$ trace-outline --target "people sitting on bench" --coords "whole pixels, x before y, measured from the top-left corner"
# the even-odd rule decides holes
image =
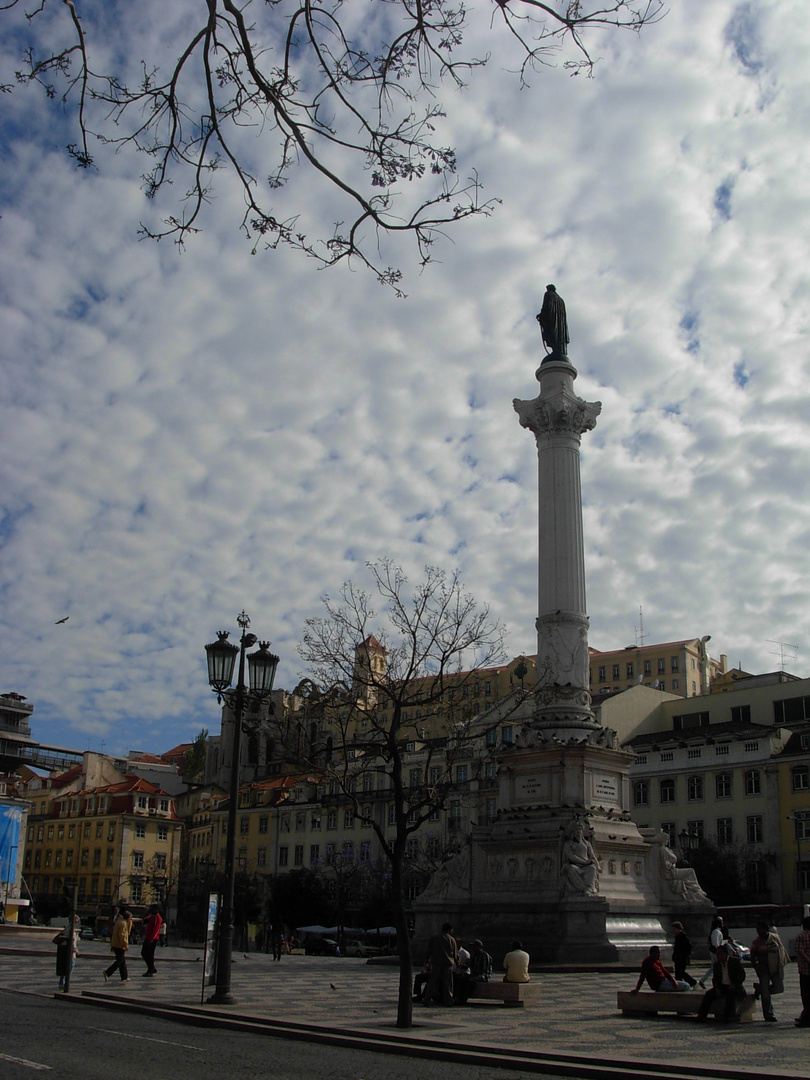
[[[725,998],[724,1020],[730,1020],[735,1014],[737,1002],[745,999],[745,991],[743,986],[745,974],[741,961],[729,952],[727,946],[721,944],[717,949],[712,976],[713,984],[704,995],[696,1017],[696,1021],[706,1022],[711,1004],[719,997]]]
[[[505,955],[503,965],[506,973],[503,982],[526,983],[530,981],[529,971],[530,955],[524,950],[521,941],[514,941],[511,945],[511,951]]]
[[[689,989],[689,983],[676,979],[662,963],[660,957],[660,948],[652,945],[647,956],[642,962],[637,984],[631,993],[637,994],[645,980],[654,992],[664,992],[685,991]]]
[[[475,990],[477,983],[488,983],[492,970],[492,959],[490,955],[484,948],[481,939],[475,939],[471,944],[472,951],[468,974],[457,977],[454,981],[454,993],[457,1003],[466,1004],[470,996]]]

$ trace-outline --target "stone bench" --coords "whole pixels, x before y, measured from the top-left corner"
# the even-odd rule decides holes
[[[522,1008],[524,1004],[534,1002],[541,998],[541,988],[539,983],[509,983],[501,981],[477,982],[475,988],[469,996],[469,1000],[477,999],[486,1000],[500,1000],[508,1007]]]
[[[697,1014],[704,995],[704,991],[664,992],[641,992],[634,994],[628,991],[617,991],[617,1006],[625,1015],[634,1014],[656,1015],[660,1012],[673,1012],[679,1014]],[[753,995],[748,995],[737,1004],[735,1019],[742,1023],[752,1023],[756,1001]],[[714,1000],[708,1011],[721,1019],[725,1009],[725,1001],[721,998]]]

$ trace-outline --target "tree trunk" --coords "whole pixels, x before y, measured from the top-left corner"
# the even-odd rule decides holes
[[[404,851],[397,844],[392,862],[392,885],[394,904],[394,922],[397,932],[397,946],[399,961],[399,985],[396,1027],[409,1029],[412,1025],[412,1000],[413,972],[409,929],[402,880],[402,867]]]

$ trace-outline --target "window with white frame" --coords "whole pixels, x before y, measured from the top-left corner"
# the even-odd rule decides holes
[[[135,838],[140,839],[145,838],[146,834],[146,824],[142,822],[136,822],[134,830]]]
[[[687,797],[689,801],[698,801],[703,799],[703,777],[699,775],[693,775],[688,778],[687,783]]]
[[[649,789],[647,780],[634,781],[633,791],[634,795],[634,806],[646,806],[649,802]]]
[[[722,772],[715,775],[715,780],[716,798],[721,799],[732,798],[732,773],[728,772]]]
[[[671,777],[660,779],[660,801],[662,804],[675,802],[676,795],[675,786],[675,779]]]
[[[289,857],[289,850],[287,846],[280,846],[278,853],[278,866],[287,866]]]
[[[695,836],[702,840],[704,839],[704,822],[701,818],[697,820],[687,820],[687,831],[689,835]]]
[[[167,842],[168,840],[169,830],[167,825],[157,825],[157,838],[158,842]]]
[[[762,843],[764,838],[763,821],[762,815],[749,815],[747,818],[747,839],[749,844]]]
[[[805,765],[801,765],[793,768],[791,772],[791,782],[793,792],[810,790],[810,769]]]
[[[750,770],[745,772],[744,776],[745,794],[748,796],[761,795],[761,778],[759,770]]]
[[[733,844],[733,819],[730,817],[717,818],[717,840],[718,846],[726,846]]]

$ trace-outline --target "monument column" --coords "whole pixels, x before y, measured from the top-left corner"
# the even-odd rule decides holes
[[[566,741],[578,730],[592,731],[598,728],[590,707],[588,642],[580,470],[580,446],[582,433],[594,429],[602,403],[589,403],[576,396],[572,386],[577,373],[564,351],[567,341],[567,328],[553,336],[541,322],[544,340],[553,346],[551,354],[542,362],[535,375],[541,386],[539,397],[530,401],[513,400],[521,425],[534,433],[538,450],[539,515],[538,546],[537,686],[535,722],[548,738],[556,732]],[[550,285],[549,294],[565,320],[564,304]]]

